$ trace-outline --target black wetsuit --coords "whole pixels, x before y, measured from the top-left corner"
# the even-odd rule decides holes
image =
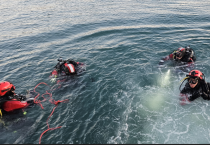
[[[7,101],[12,100],[8,97],[10,96],[1,96],[0,99],[0,109],[3,109],[3,104]]]
[[[189,48],[185,48],[185,52],[183,57],[181,59],[177,59],[177,51],[175,51],[169,55],[165,57],[164,57],[160,60],[159,65],[163,65],[164,63],[164,61],[170,60],[174,60],[176,64],[176,65],[180,65],[187,64],[185,63],[191,64],[191,63],[196,61],[195,53],[194,53],[193,49],[192,49],[188,47]]]
[[[201,97],[205,100],[210,100],[210,94],[209,90],[210,86],[210,83],[207,83],[202,80],[203,81],[199,81],[197,85],[196,84],[195,88],[191,88],[188,82],[186,84],[184,88],[182,89],[181,94],[189,94],[192,96],[188,97],[189,101],[192,101],[199,97]]]
[[[75,68],[75,73],[72,74],[76,74],[77,73],[77,69],[78,65],[77,62],[73,61],[75,60],[67,59],[69,60],[65,60],[61,62],[58,62],[56,66],[55,67],[58,73],[61,74],[63,72],[65,72],[66,75],[70,75],[69,70],[68,72],[68,68],[66,68],[64,64],[66,63],[69,64],[73,64]]]

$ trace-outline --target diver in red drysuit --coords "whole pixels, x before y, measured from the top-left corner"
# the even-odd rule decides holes
[[[4,109],[3,110],[8,112],[18,109],[20,109],[26,106],[27,104],[27,102],[26,101],[22,101],[26,99],[26,96],[24,96],[20,94],[16,94],[15,91],[15,86],[11,83],[7,81],[3,82],[1,82],[0,85],[0,109]]]

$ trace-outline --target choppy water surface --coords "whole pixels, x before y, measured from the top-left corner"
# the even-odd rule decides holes
[[[87,143],[91,144],[100,143],[199,143],[210,143],[210,103],[199,98],[190,104],[181,107],[178,100],[180,80],[185,77],[185,73],[178,73],[173,67],[160,69],[156,67],[159,59],[181,46],[190,45],[195,51],[197,58],[197,63],[196,67],[206,74],[206,79],[210,82],[210,50],[210,15],[210,2],[202,0],[198,1],[190,0],[183,1],[129,0],[102,1],[86,0],[58,0],[45,1],[41,0],[1,0],[0,5],[0,51],[0,71],[1,81],[11,81],[16,87],[16,92],[25,94],[26,90],[33,89],[38,83],[43,82],[53,85],[48,79],[49,74],[57,62],[57,58],[61,56],[65,59],[71,58],[77,61],[87,63],[86,72],[79,76],[75,76],[59,90],[53,91],[53,99],[58,100],[69,99],[68,103],[60,103],[49,121],[50,127],[62,126],[62,128],[48,132],[42,136],[42,143]],[[1,125],[0,143],[38,143],[41,133],[47,129],[46,121],[54,106],[46,100],[43,110],[37,105],[27,109],[27,115],[17,114],[3,117]],[[38,90],[44,93],[49,87],[42,86]]]

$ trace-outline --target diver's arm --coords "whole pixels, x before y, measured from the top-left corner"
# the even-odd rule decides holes
[[[60,62],[58,62],[54,68],[59,69],[60,65]]]
[[[185,94],[190,93],[190,88],[189,83],[186,83],[184,87],[181,91],[180,94]]]
[[[202,95],[201,95],[204,100],[210,100],[210,95],[204,92],[203,91]]]
[[[189,48],[189,49],[191,53],[190,52],[190,57],[194,63],[196,60],[196,58],[194,50],[191,48]]]
[[[203,82],[206,83],[203,85],[207,85],[203,87],[207,87],[204,89],[207,91],[203,91],[201,95],[201,97],[205,100],[210,100],[210,92],[209,87],[210,89],[210,83]]]
[[[171,54],[160,59],[162,60],[159,61],[159,65],[163,65],[165,61],[172,60],[174,56],[174,53]]]
[[[192,63],[196,60],[196,58],[194,52],[190,47],[188,50],[187,48],[184,56],[186,58],[184,60],[187,62],[189,63],[187,64]],[[185,48],[186,48],[186,47],[185,46]]]
[[[188,63],[188,64],[194,62],[191,56],[190,55],[189,53],[188,55],[184,56],[184,58],[185,56],[184,61]]]
[[[193,101],[198,98],[201,97],[202,92],[202,88],[201,88],[198,90],[194,90],[194,89],[190,87],[189,83],[187,83],[186,86],[187,87],[189,91],[192,95],[188,97],[189,101]]]
[[[181,100],[180,103],[182,105],[184,105],[190,102],[189,98],[188,100],[188,96],[189,95],[185,94],[180,93],[181,98],[179,99]]]
[[[192,58],[193,62],[197,61],[196,60],[196,56],[194,54]]]
[[[187,62],[188,66],[194,64],[194,62],[191,58],[190,61]]]
[[[192,95],[188,97],[186,95],[185,98],[182,99],[181,105],[183,105],[187,103],[185,102],[190,102],[195,100],[196,99],[201,96],[200,92],[198,91],[196,92]]]
[[[15,97],[22,101],[23,100],[27,99],[25,98],[27,97],[21,94],[15,94]]]
[[[66,63],[66,60],[64,60],[59,62],[58,62],[56,66],[54,67],[58,73],[59,75],[63,70],[64,72],[65,65],[64,67],[64,63]]]
[[[168,60],[173,59],[173,57],[174,53],[171,54],[167,56],[162,58],[161,60],[167,61]]]
[[[194,67],[194,63],[195,64],[192,58],[191,57],[187,63],[187,66],[190,67]]]
[[[8,96],[8,98],[9,100],[16,99],[20,101],[24,100],[24,99],[27,97],[21,94],[16,94]]]
[[[181,99],[180,97],[181,102],[180,103],[181,105],[185,105],[186,103],[190,102],[188,98],[189,89],[187,85],[187,83],[184,88],[181,90],[180,95]]]
[[[188,83],[186,83],[184,88],[183,88],[180,93],[181,99],[180,97],[181,102],[180,103],[181,105],[185,105],[185,104],[190,102],[189,97],[188,97],[190,93],[190,87]]]

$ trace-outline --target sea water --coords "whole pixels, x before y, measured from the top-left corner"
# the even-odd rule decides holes
[[[57,62],[57,58],[72,59],[86,64],[86,72],[72,78],[59,89],[52,92],[53,99],[58,100],[70,99],[68,103],[60,103],[49,120],[50,128],[62,126],[62,128],[46,132],[42,137],[41,142],[46,144],[57,143],[91,144],[126,143],[150,143],[184,144],[191,143],[210,143],[210,103],[202,98],[197,99],[189,104],[182,106],[179,101],[179,92],[180,81],[185,77],[186,73],[177,71],[173,66],[159,68],[158,63],[161,58],[171,53],[178,48],[190,45],[195,52],[197,60],[195,68],[201,70],[206,76],[206,81],[210,83],[210,36],[210,8],[210,1],[179,0],[175,1],[153,0],[117,0],[113,1],[77,0],[53,0],[49,1],[39,0],[0,0],[0,33],[0,71],[1,81],[10,81],[15,85],[17,93],[26,94],[26,90],[32,90],[39,82],[44,82],[51,86],[55,85],[49,81],[49,76]],[[40,134],[47,129],[46,121],[55,106],[48,101],[42,103],[44,110],[38,104],[26,109],[27,114],[14,114],[2,117],[0,127],[0,143],[39,143]],[[36,89],[42,94],[50,88],[43,85]]]

